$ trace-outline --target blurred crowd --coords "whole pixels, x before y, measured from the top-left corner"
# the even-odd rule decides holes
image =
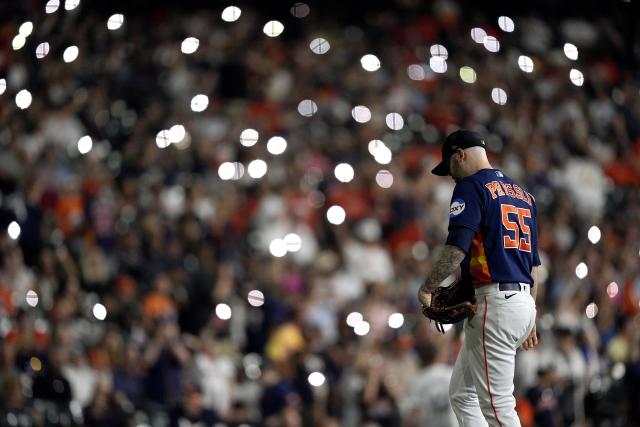
[[[156,5],[143,14],[127,15],[121,29],[108,32],[104,15],[91,12],[91,2],[46,15],[43,3],[15,1],[0,5],[0,74],[7,86],[0,103],[0,426],[456,426],[447,397],[448,381],[461,341],[459,324],[441,335],[421,316],[415,295],[445,239],[453,181],[427,173],[439,159],[439,141],[458,126],[476,129],[487,137],[491,161],[536,196],[543,275],[537,303],[540,344],[533,352],[518,353],[514,394],[523,426],[640,426],[640,123],[640,98],[637,72],[630,67],[640,52],[613,17],[554,19],[553,25],[534,15],[513,16],[515,32],[501,31],[496,17],[473,13],[452,0],[398,1],[362,13],[358,22],[345,23],[338,17],[301,6],[276,17],[243,5],[240,20],[224,23],[219,5],[182,13],[176,6]],[[447,72],[441,75],[429,69],[430,47],[437,42],[448,48]],[[179,123],[187,130],[183,141],[159,149],[155,135]],[[476,25],[499,40],[502,50],[492,54],[468,35]],[[369,152],[369,141],[382,140],[394,154],[390,164],[378,164]],[[293,232],[302,246],[275,257],[271,243]],[[35,24],[24,48],[14,51],[10,43],[25,20]],[[280,19],[286,28],[280,37],[267,37],[261,30],[269,19]],[[283,136],[288,143],[285,153],[273,156],[265,146],[271,136]],[[265,176],[256,180],[243,170],[255,158],[269,165]],[[333,170],[338,163],[350,163],[356,174],[349,183],[337,180]],[[327,221],[327,209],[334,204],[345,208],[346,220],[338,226]],[[360,58],[369,52],[378,56],[382,68],[371,73],[362,68]],[[373,115],[367,124],[353,121],[353,106],[366,105]],[[26,87],[34,97],[28,109],[16,108],[15,94]],[[323,36],[332,46],[323,56],[310,51],[309,42]],[[240,144],[240,132],[250,127],[261,135],[253,147]],[[179,44],[190,35],[201,41],[195,54],[182,54]],[[461,65],[474,67],[478,81],[467,85],[457,75]],[[189,101],[198,93],[210,97],[204,112],[192,112]],[[384,116],[393,111],[404,117],[403,128],[389,130]],[[350,313],[360,313],[368,327],[357,332],[345,321]],[[314,100],[318,111],[310,118],[297,113],[304,98]],[[221,179],[218,168],[225,162],[240,163],[232,179]],[[522,72],[516,61],[523,53],[534,59],[533,73]],[[61,52],[69,45],[78,45],[79,59],[64,63]],[[491,88],[503,88],[509,98],[504,106],[491,101]],[[562,51],[565,41],[578,46],[579,59],[570,61]],[[77,141],[86,134],[94,140],[90,152],[80,155]],[[52,51],[42,60],[34,56],[36,44],[49,41]],[[384,168],[394,179],[390,188],[381,187],[375,177]],[[582,70],[585,84],[576,87],[568,77],[572,67]],[[251,290],[261,290],[264,304],[255,307],[246,297]],[[10,236],[6,229],[15,220],[20,236]],[[393,313],[402,313],[401,322],[388,321]]]

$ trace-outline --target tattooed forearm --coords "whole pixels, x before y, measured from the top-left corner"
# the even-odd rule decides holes
[[[435,264],[431,272],[423,284],[421,290],[430,293],[438,287],[459,265],[465,257],[465,252],[456,246],[446,245]]]

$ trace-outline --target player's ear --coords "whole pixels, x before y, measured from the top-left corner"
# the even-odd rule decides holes
[[[456,151],[456,152],[458,155],[460,160],[464,160],[466,158],[466,154],[464,150],[459,148]]]

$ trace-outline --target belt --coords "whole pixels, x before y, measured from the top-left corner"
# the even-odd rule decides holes
[[[527,283],[517,282],[502,282],[500,283],[493,283],[485,285],[475,288],[475,295],[485,295],[492,294],[497,292],[506,291],[515,291],[530,292],[531,285]]]

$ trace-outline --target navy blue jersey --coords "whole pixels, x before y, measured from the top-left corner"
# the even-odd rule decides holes
[[[475,287],[495,282],[519,282],[533,284],[531,274],[532,266],[540,265],[537,247],[536,207],[534,198],[498,169],[483,169],[459,181],[454,190],[450,207],[448,244],[455,244],[466,252],[466,256],[461,265],[463,278],[469,279]],[[453,238],[454,235],[468,235],[468,239]]]

